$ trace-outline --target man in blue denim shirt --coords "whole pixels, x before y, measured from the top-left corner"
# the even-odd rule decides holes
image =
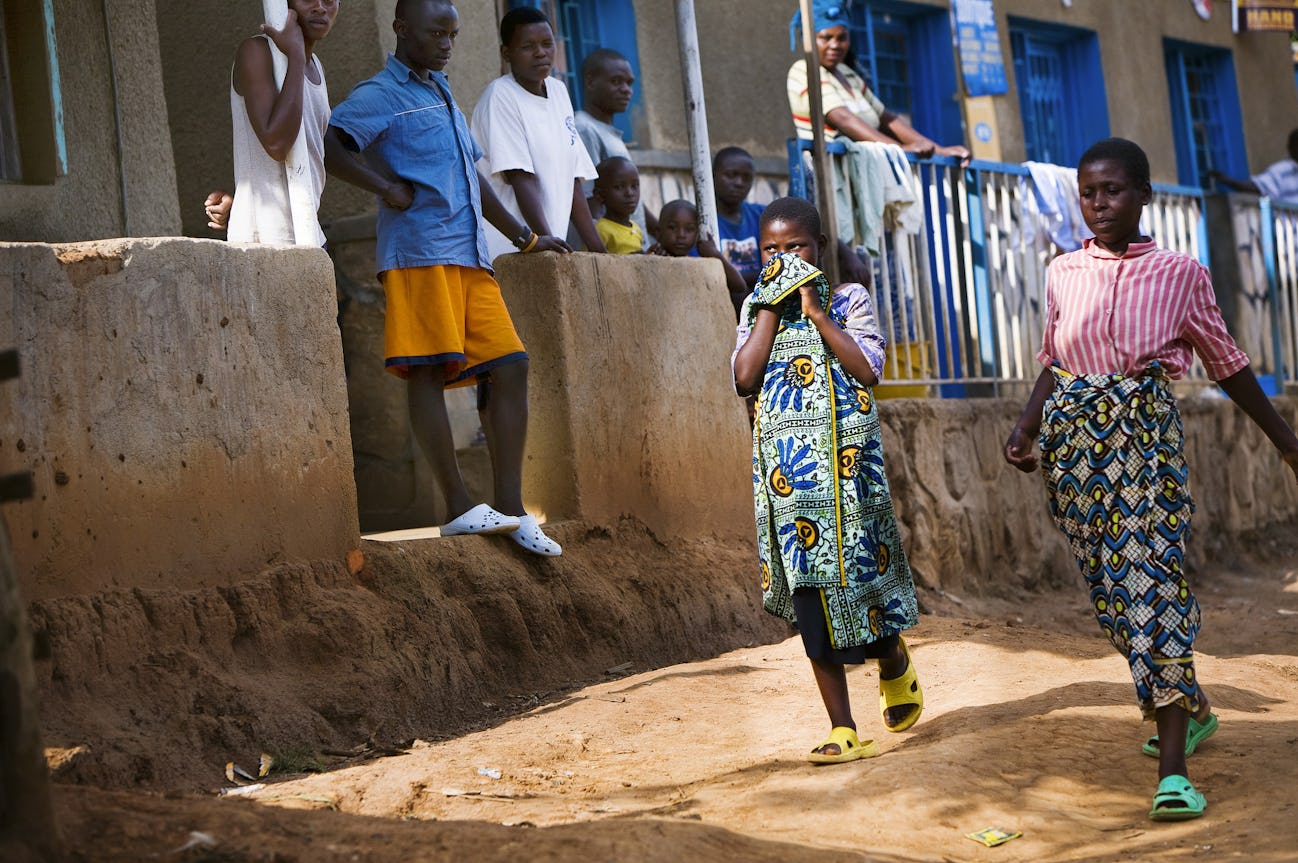
[[[450,519],[441,534],[505,533],[529,551],[554,557],[562,550],[524,509],[520,490],[527,417],[527,358],[491,272],[481,220],[484,216],[522,251],[572,251],[561,238],[537,235],[507,212],[474,166],[481,153],[452,97],[445,73],[460,21],[450,0],[398,0],[394,25],[396,49],[383,70],[361,84],[333,111],[325,141],[327,170],[377,195],[381,201],[377,224],[377,269],[386,295],[385,352],[387,369],[407,381],[411,426],[441,485]],[[471,384],[479,382],[479,408],[492,459],[495,506],[472,502],[460,473],[444,399],[444,388]]]

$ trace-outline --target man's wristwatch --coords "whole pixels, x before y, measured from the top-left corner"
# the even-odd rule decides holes
[[[524,225],[519,236],[511,241],[516,248],[521,250],[531,242],[534,235],[528,226]]]

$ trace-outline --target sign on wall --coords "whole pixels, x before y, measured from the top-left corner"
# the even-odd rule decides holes
[[[1008,92],[1004,63],[992,0],[952,0],[952,10],[955,22],[956,41],[967,95],[971,97],[999,95]]]
[[[1257,31],[1273,31],[1292,32],[1298,28],[1298,0],[1232,0],[1232,23],[1234,33]]]

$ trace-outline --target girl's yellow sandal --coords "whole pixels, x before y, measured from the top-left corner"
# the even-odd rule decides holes
[[[808,761],[817,764],[827,764],[842,763],[859,759],[874,757],[879,754],[878,745],[872,740],[860,741],[855,730],[844,726],[837,726],[832,729],[828,738],[808,755]],[[838,754],[826,754],[819,751],[830,745],[838,746]]]
[[[905,731],[912,727],[919,719],[924,705],[923,693],[918,681],[914,664],[904,639],[900,639],[900,645],[907,658],[907,670],[899,677],[888,681],[880,677],[879,683],[881,716],[888,731],[896,733]],[[904,719],[895,724],[888,724],[888,709],[915,704],[915,709],[909,712]]]

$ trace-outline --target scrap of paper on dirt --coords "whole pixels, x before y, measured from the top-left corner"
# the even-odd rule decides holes
[[[1011,832],[997,828],[987,828],[965,835],[969,838],[981,843],[988,847],[994,847],[1005,843],[1011,840],[1022,836],[1022,832]]]

